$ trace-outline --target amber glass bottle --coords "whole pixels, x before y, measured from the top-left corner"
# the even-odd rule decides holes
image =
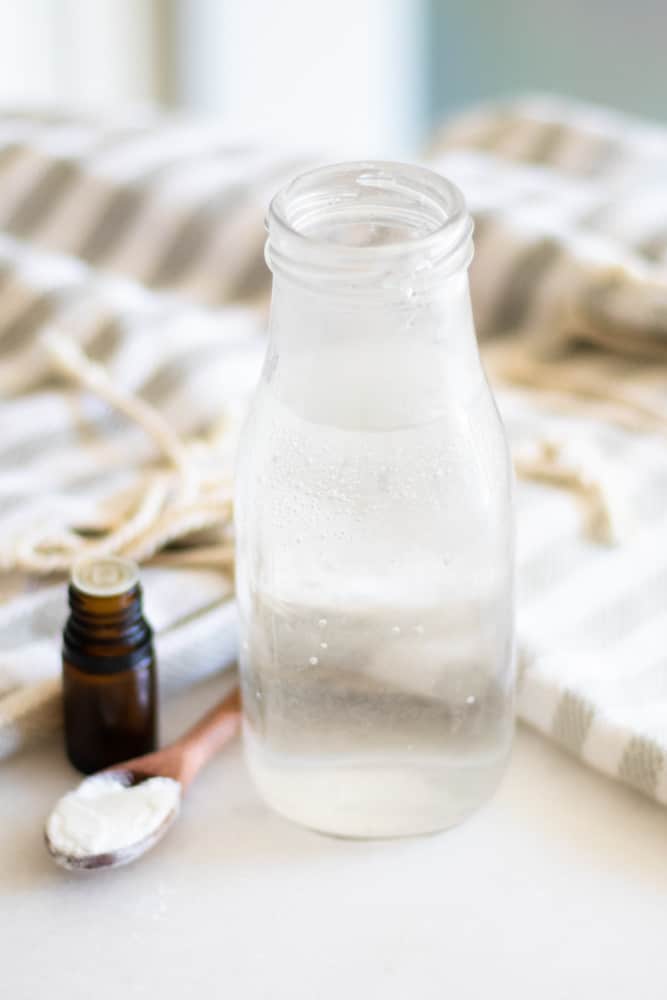
[[[84,773],[92,773],[115,763],[155,750],[157,737],[157,681],[151,629],[142,613],[142,594],[136,565],[129,560],[107,557],[80,561],[73,569],[69,590],[70,615],[63,634],[63,687],[65,731],[67,754],[73,765]]]

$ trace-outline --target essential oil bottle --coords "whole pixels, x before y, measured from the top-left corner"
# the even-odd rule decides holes
[[[70,614],[63,633],[63,689],[66,750],[71,763],[83,773],[91,773],[154,750],[157,742],[157,679],[151,627],[143,616],[138,567],[130,560],[114,557],[80,560],[73,568],[69,589]]]

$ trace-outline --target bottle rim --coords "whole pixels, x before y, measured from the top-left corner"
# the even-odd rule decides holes
[[[113,556],[98,556],[96,557],[84,557],[77,560],[72,568],[70,581],[75,590],[92,597],[115,597],[127,593],[137,586],[139,579],[139,568],[132,560],[123,557]]]
[[[352,161],[318,167],[297,176],[275,195],[269,206],[266,222],[267,233],[266,260],[272,271],[304,283],[335,283],[388,289],[411,281],[410,287],[424,288],[437,283],[445,275],[467,268],[472,256],[472,223],[462,192],[450,180],[428,168],[391,161]],[[354,241],[344,237],[346,231],[354,233]]]

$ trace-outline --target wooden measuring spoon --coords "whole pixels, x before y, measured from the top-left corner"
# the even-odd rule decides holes
[[[45,831],[46,846],[54,861],[62,867],[72,870],[86,870],[118,867],[135,860],[151,848],[163,837],[178,815],[180,799],[199,772],[215,753],[233,739],[240,727],[241,711],[239,691],[235,691],[212,709],[179,740],[161,750],[116,765],[100,773],[128,789],[151,778],[160,777],[170,778],[179,783],[180,795],[174,807],[156,828],[136,842],[105,853],[77,856],[58,850],[49,834],[50,818]]]

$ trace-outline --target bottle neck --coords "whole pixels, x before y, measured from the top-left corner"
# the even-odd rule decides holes
[[[447,277],[466,270],[472,256],[472,223],[460,191],[442,176],[430,170],[405,164],[378,161],[345,163],[313,170],[295,179],[272,200],[268,216],[267,261],[276,278],[281,276],[295,284],[343,299],[399,305],[406,296],[438,292]]]
[[[121,628],[129,626],[142,618],[142,591],[138,583],[123,593],[110,595],[97,595],[86,593],[70,583],[68,590],[68,601],[72,615],[82,622],[94,626],[99,624],[106,625],[115,625]]]
[[[274,277],[269,346],[263,384],[271,386],[278,399],[307,420],[351,428],[378,429],[424,421],[444,410],[447,397],[467,390],[480,373],[469,299],[467,269],[472,253],[472,224],[460,192],[442,176],[421,168],[394,163],[362,162],[325,167],[301,176],[275,197],[269,209],[267,255]]]
[[[108,596],[93,595],[83,592],[73,585],[68,588],[70,613],[63,635],[65,659],[90,673],[109,673],[131,668],[151,656],[152,632],[143,615],[141,586],[137,584],[129,590],[120,594]]]
[[[451,275],[439,290],[426,296],[406,295],[402,303],[383,303],[361,296],[339,299],[327,292],[301,288],[277,275],[274,280],[269,344],[263,379],[280,401],[309,421],[351,428],[380,429],[412,425],[437,418],[453,401],[469,395],[482,377],[475,337],[466,272]]]

